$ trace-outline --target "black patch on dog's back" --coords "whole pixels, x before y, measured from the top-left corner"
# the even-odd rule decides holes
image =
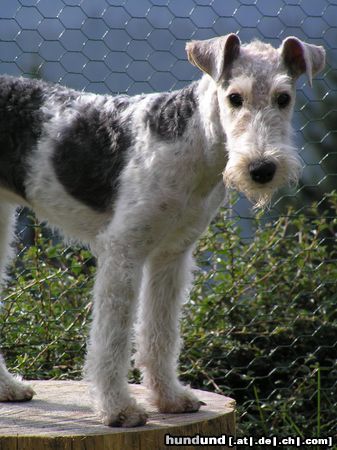
[[[69,194],[88,206],[99,212],[104,212],[112,207],[113,200],[118,189],[119,176],[125,164],[126,152],[131,144],[131,135],[126,124],[122,124],[118,118],[118,110],[125,109],[127,101],[119,101],[113,113],[89,104],[86,108],[81,109],[71,124],[64,130],[56,143],[52,159],[55,172],[58,179]]]
[[[0,76],[0,185],[25,198],[25,182],[27,166],[27,158],[34,147],[41,134],[43,115],[41,109],[43,102],[43,91],[44,83],[39,81],[21,78],[16,78],[8,76]]]
[[[184,133],[188,123],[196,108],[196,100],[194,94],[194,87],[193,84],[181,90],[170,93],[161,94],[155,99],[146,115],[146,119],[152,132],[157,134],[161,138],[167,141],[171,141],[181,137]]]

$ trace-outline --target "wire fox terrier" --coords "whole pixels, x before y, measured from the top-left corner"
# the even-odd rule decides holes
[[[172,413],[197,411],[202,403],[177,379],[177,359],[179,351],[179,311],[191,284],[192,252],[196,241],[206,228],[224,200],[227,186],[235,187],[260,206],[266,205],[278,187],[298,180],[301,164],[291,140],[291,120],[295,99],[295,80],[305,72],[311,85],[313,76],[324,68],[325,53],[322,47],[305,43],[294,37],[287,37],[278,49],[257,40],[243,46],[235,33],[209,40],[188,42],[186,48],[189,61],[205,73],[201,79],[178,91],[134,96],[104,96],[81,92],[35,80],[0,76],[0,265],[3,277],[9,256],[15,206],[19,204],[32,208],[41,219],[62,230],[64,235],[88,245],[97,258],[97,273],[94,290],[93,317],[84,372],[91,383],[94,404],[104,423],[111,426],[131,427],[146,424],[147,412],[130,396],[127,380],[131,347],[132,326],[136,322],[137,362],[143,369],[144,382],[151,390],[154,402],[161,412]],[[30,387],[10,374],[2,359],[0,365],[0,401],[30,400],[34,393]]]

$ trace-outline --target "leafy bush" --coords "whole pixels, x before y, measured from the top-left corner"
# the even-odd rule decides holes
[[[237,400],[241,417],[240,428],[243,433],[257,435],[287,435],[301,432],[308,437],[318,434],[329,435],[336,429],[337,391],[336,367],[337,345],[337,253],[335,244],[337,235],[337,194],[329,195],[329,207],[322,212],[319,204],[315,203],[303,214],[297,215],[291,210],[276,222],[262,225],[259,217],[255,222],[256,230],[254,240],[248,244],[243,241],[236,223],[221,216],[200,243],[198,256],[205,270],[199,275],[183,319],[184,347],[181,358],[184,379],[196,387],[214,390],[230,395]],[[207,260],[201,258],[207,249]]]
[[[300,214],[290,211],[273,223],[265,223],[260,216],[254,222],[256,230],[254,239],[248,242],[242,238],[236,221],[228,219],[222,212],[201,241],[196,256],[202,270],[197,275],[191,298],[184,310],[182,325],[184,344],[181,356],[182,379],[194,387],[211,390],[229,395],[237,400],[239,413],[239,432],[252,435],[273,434],[283,436],[302,433],[305,437],[331,435],[336,428],[337,390],[336,374],[337,336],[337,253],[335,244],[337,229],[337,193],[332,193],[324,209],[316,203]],[[53,243],[52,239],[44,236],[40,227],[35,225],[35,245],[27,249],[23,248],[11,271],[9,286],[4,292],[1,313],[1,327],[2,345],[8,364],[28,378],[80,378],[83,361],[90,309],[90,294],[95,266],[90,253],[83,249],[75,251]],[[133,371],[133,379],[137,378],[137,372]]]
[[[9,365],[27,378],[79,378],[81,375],[90,309],[90,294],[95,268],[93,258],[87,250],[83,249],[72,250],[59,244],[54,244],[52,239],[44,237],[43,229],[35,224],[35,244],[27,249],[20,245],[21,250],[19,258],[15,260],[11,271],[9,284],[3,295],[3,307],[0,312],[2,347]]]

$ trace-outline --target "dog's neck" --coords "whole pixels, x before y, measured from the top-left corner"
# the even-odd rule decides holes
[[[220,111],[216,84],[209,75],[204,75],[200,80],[196,88],[198,98],[198,102],[200,114],[200,120],[203,126],[203,130],[207,142],[214,145],[223,143],[227,140],[220,122]]]
[[[227,157],[226,144],[226,136],[220,121],[219,103],[216,83],[208,75],[204,75],[197,84],[196,88],[196,92],[198,99],[198,120],[199,124],[198,131],[200,134],[200,138],[203,143],[204,156],[208,166],[213,166],[215,171],[221,173],[224,169]]]

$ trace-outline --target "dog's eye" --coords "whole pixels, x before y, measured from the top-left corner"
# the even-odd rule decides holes
[[[289,94],[287,93],[282,93],[278,95],[277,99],[277,103],[280,108],[285,108],[290,102],[291,98]]]
[[[233,93],[228,96],[231,105],[237,108],[242,106],[243,102],[243,99],[241,95],[237,93]]]

